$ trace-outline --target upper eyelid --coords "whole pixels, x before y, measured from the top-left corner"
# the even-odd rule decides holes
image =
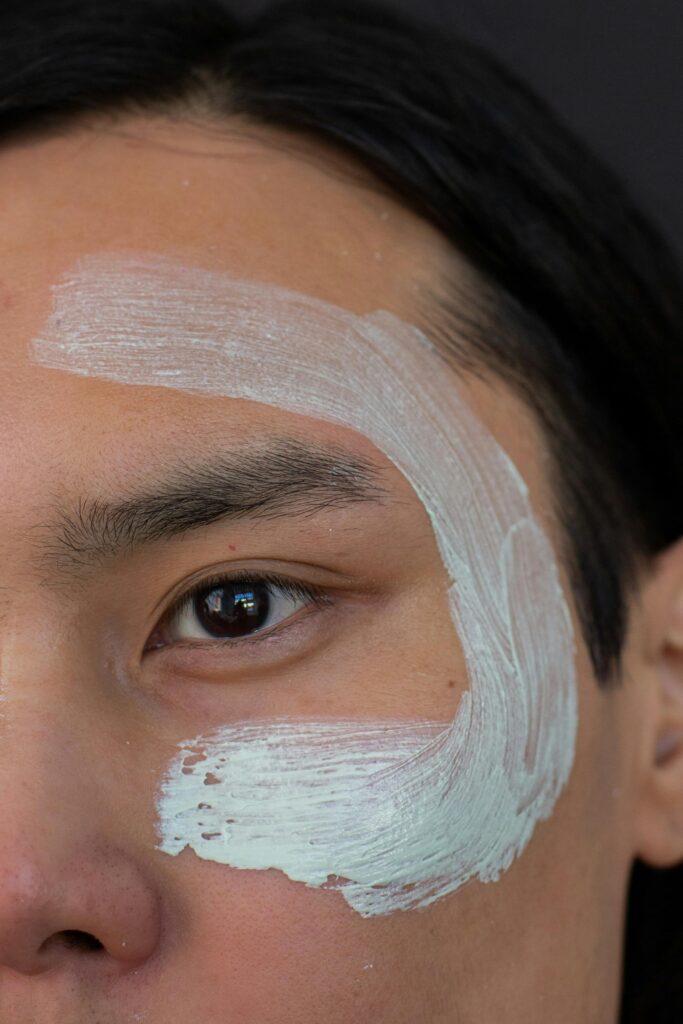
[[[185,608],[199,593],[211,587],[217,588],[223,585],[244,582],[264,584],[299,593],[314,598],[321,593],[321,588],[279,574],[255,571],[251,572],[240,571],[236,573],[214,573],[193,583],[188,589],[177,596],[166,611],[161,616],[163,622],[167,617]]]

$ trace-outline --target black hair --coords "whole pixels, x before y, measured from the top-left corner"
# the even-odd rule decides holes
[[[616,684],[626,627],[628,596],[640,568],[683,534],[683,295],[679,270],[671,250],[616,176],[563,125],[548,106],[487,52],[453,33],[445,34],[369,0],[284,0],[256,16],[240,15],[219,0],[11,0],[0,14],[0,141],[64,129],[79,116],[203,108],[208,119],[235,116],[324,140],[355,156],[377,183],[438,229],[474,270],[478,295],[465,295],[445,271],[420,313],[445,354],[459,367],[507,381],[535,411],[550,451],[555,495],[578,613],[597,677],[605,685]]]

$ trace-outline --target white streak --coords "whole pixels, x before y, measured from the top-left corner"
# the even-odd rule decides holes
[[[128,384],[172,387],[193,393],[247,399],[340,424],[364,434],[400,469],[427,510],[448,578],[450,612],[464,651],[470,683],[452,723],[262,721],[232,724],[182,745],[163,782],[158,805],[160,848],[173,855],[190,846],[200,857],[242,868],[278,868],[310,886],[331,885],[363,916],[425,906],[474,878],[494,881],[526,847],[538,822],[549,817],[572,768],[578,722],[572,629],[551,545],[534,517],[526,486],[513,463],[460,396],[455,380],[422,332],[383,310],[361,317],[312,297],[155,257],[104,253],[85,257],[54,289],[56,304],[43,333],[33,344],[34,359],[46,366]]]

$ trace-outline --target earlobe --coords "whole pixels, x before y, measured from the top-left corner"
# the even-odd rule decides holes
[[[649,656],[652,684],[656,689],[654,723],[648,742],[647,760],[637,811],[637,856],[653,867],[669,867],[683,861],[683,542],[679,542],[661,555],[648,588],[646,614],[650,619],[649,634],[652,640]]]

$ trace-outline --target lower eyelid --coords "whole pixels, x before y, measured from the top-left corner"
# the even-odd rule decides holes
[[[239,639],[226,638],[211,640],[186,640],[176,641],[171,645],[171,649],[198,650],[214,651],[227,648],[232,649],[249,647],[280,639],[282,633],[286,633],[291,623],[282,623],[267,629],[262,630]],[[291,626],[296,625],[292,622]]]

